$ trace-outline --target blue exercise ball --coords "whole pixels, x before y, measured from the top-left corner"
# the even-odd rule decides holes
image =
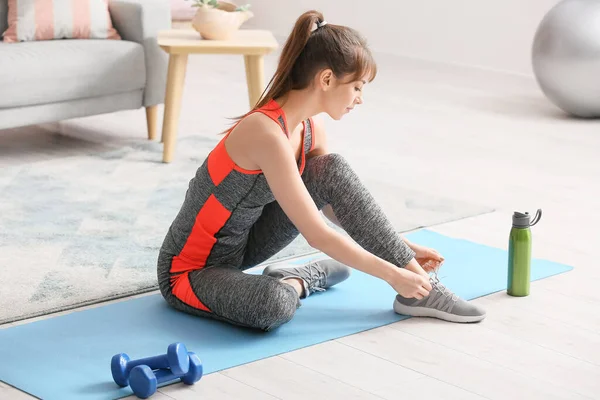
[[[569,114],[579,117],[590,118],[600,117],[600,0],[563,0],[555,5],[543,18],[535,33],[532,49],[532,64],[535,77],[544,95],[554,104]]]

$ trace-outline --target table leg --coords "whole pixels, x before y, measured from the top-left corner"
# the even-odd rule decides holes
[[[170,162],[173,156],[177,136],[182,96],[188,56],[187,54],[170,54],[166,87],[164,111],[162,135],[163,149],[163,162],[167,163]]]
[[[265,88],[264,69],[264,60],[262,55],[244,55],[245,66],[246,70],[246,75],[250,108],[253,108],[260,98]]]
[[[156,138],[157,129],[158,109],[158,105],[146,106],[147,129],[148,133],[148,140],[155,140]]]

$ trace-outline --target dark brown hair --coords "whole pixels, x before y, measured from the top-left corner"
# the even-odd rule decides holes
[[[376,64],[364,38],[354,29],[344,26],[328,23],[321,25],[325,20],[321,12],[312,10],[304,13],[298,18],[282,50],[277,69],[258,102],[249,112],[235,119],[239,120],[254,110],[263,106],[273,99],[279,98],[291,90],[299,90],[307,88],[318,71],[328,68],[332,70],[337,79],[341,79],[350,75],[349,81],[359,80],[367,74],[369,83],[375,78],[377,71]]]

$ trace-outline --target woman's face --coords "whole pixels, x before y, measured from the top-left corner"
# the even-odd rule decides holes
[[[332,74],[329,82],[324,92],[324,110],[329,116],[335,120],[341,119],[344,115],[348,113],[358,104],[363,104],[362,95],[363,88],[367,81],[365,78],[359,79],[360,80],[348,81],[349,77],[338,79]]]

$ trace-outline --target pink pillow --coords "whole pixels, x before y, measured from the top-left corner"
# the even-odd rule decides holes
[[[61,39],[111,39],[120,40],[120,36],[113,26],[108,9],[108,0],[8,0],[8,28],[4,34],[4,42],[13,42]]]

